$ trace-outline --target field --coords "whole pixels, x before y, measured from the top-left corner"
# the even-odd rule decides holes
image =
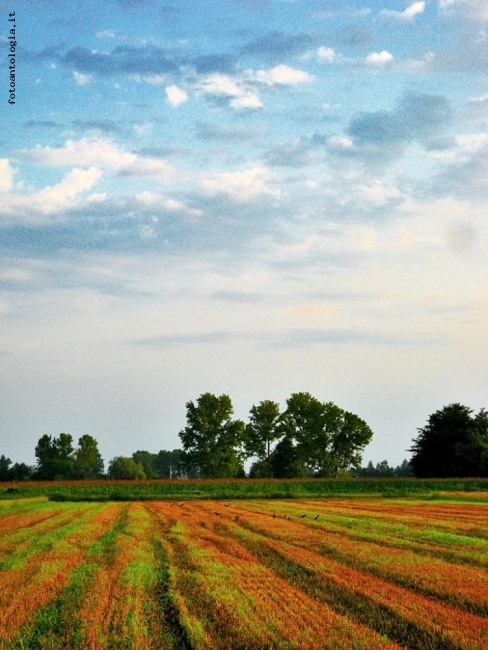
[[[469,479],[372,479],[344,478],[314,479],[293,479],[279,480],[275,479],[181,480],[145,480],[135,481],[113,480],[55,481],[51,482],[31,481],[12,483],[0,483],[0,500],[4,499],[46,496],[51,500],[62,501],[120,501],[178,499],[218,499],[297,498],[343,496],[363,494],[392,497],[397,496],[420,496],[430,498],[442,497],[445,492],[468,492],[470,498],[474,492],[482,492],[488,501],[488,479],[473,478]]]
[[[488,649],[488,505],[485,493],[452,493],[438,499],[353,497],[216,501],[207,499],[122,502],[57,502],[42,498],[0,500],[0,649],[26,649],[249,649],[290,648],[344,650],[404,649]]]

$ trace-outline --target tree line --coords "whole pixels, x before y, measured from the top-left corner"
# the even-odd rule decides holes
[[[46,434],[39,439],[35,449],[36,465],[31,467],[23,463],[13,463],[5,455],[0,456],[0,481],[42,480],[180,478],[240,478],[246,476],[244,462],[252,460],[248,476],[255,478],[287,478],[348,476],[368,477],[488,477],[488,414],[483,408],[476,415],[470,408],[457,403],[451,404],[430,415],[425,426],[420,428],[411,448],[412,457],[397,467],[390,467],[387,460],[361,468],[362,452],[373,436],[372,429],[358,416],[342,409],[332,402],[322,402],[307,392],[294,393],[286,400],[286,408],[282,411],[276,401],[264,400],[250,409],[248,422],[233,418],[233,407],[230,397],[225,394],[218,396],[208,392],[186,404],[186,425],[179,435],[183,448],[155,453],[138,450],[130,456],[116,456],[110,460],[106,472],[96,439],[89,435],[80,436],[76,448],[71,434],[61,433],[57,438]]]
[[[218,396],[211,393],[203,393],[195,402],[191,401],[186,404],[187,414],[187,425],[179,434],[183,449],[182,462],[186,471],[194,473],[203,478],[231,478],[244,476],[244,461],[254,459],[250,469],[250,477],[263,478],[330,477],[360,469],[363,449],[371,441],[373,433],[368,424],[357,415],[342,409],[332,402],[322,402],[308,392],[292,393],[286,402],[286,409],[282,412],[278,403],[266,399],[250,409],[248,423],[234,418],[231,398],[225,394]]]
[[[104,462],[98,448],[98,443],[91,435],[85,435],[79,438],[77,448],[74,447],[73,437],[67,433],[61,433],[57,438],[46,434],[39,439],[35,449],[36,465],[32,467],[25,464],[13,464],[5,455],[0,456],[0,481],[45,480],[76,480],[109,478],[110,479],[138,479],[175,478],[181,476],[181,451],[177,449],[172,451],[161,450],[157,454],[146,451],[136,451],[130,456],[116,456],[109,461],[107,470],[105,473]]]

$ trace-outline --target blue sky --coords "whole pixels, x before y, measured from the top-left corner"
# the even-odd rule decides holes
[[[456,400],[477,410],[486,405],[487,379],[488,11],[485,0],[386,0],[380,2],[311,0],[111,1],[15,0],[3,12],[0,39],[6,51],[9,33],[8,12],[16,11],[16,105],[7,104],[8,68],[4,56],[0,148],[0,451],[16,461],[33,462],[35,442],[45,433],[93,434],[106,461],[118,454],[176,448],[185,422],[185,403],[207,391],[230,394],[237,416],[246,420],[251,406],[267,398],[284,404],[291,393],[304,390],[364,417],[375,433],[363,459],[399,464],[430,413]]]

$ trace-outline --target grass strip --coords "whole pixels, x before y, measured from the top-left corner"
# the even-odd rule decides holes
[[[192,645],[187,631],[180,618],[180,612],[176,603],[174,591],[174,582],[170,570],[167,551],[162,541],[155,538],[152,542],[156,560],[155,581],[153,589],[153,596],[156,604],[155,609],[157,615],[157,625],[153,624],[154,637],[159,641],[158,648],[171,648],[175,650],[192,650]]]

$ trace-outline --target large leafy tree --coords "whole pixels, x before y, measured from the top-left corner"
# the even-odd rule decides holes
[[[179,434],[184,452],[182,456],[183,465],[189,471],[197,470],[200,477],[205,478],[227,478],[242,475],[244,454],[242,448],[244,442],[245,428],[244,422],[232,419],[233,409],[230,397],[224,394],[217,396],[208,392],[203,394],[197,399],[196,403],[191,401],[186,404],[187,414],[187,425]]]
[[[275,402],[268,400],[264,400],[257,405],[251,408],[249,422],[246,427],[245,446],[245,450],[248,457],[253,456],[257,457],[257,462],[253,465],[254,471],[254,475],[261,477],[273,477],[273,470],[271,462],[274,443],[282,436],[279,430],[280,412],[279,405]]]
[[[422,428],[418,429],[419,433],[410,451],[414,452],[410,462],[416,477],[455,477],[488,476],[488,413],[482,409],[478,414],[474,415],[472,409],[458,403],[452,403],[430,415],[427,424]]]
[[[91,436],[86,434],[79,438],[78,447],[74,453],[74,462],[73,467],[74,477],[80,479],[93,479],[102,477],[104,472],[104,463],[98,448],[98,442]]]
[[[134,462],[133,458],[122,456],[113,457],[109,462],[108,470],[107,474],[110,479],[123,479],[128,480],[145,479],[146,477],[142,464]]]
[[[40,438],[35,449],[35,454],[37,461],[35,473],[36,478],[43,480],[68,479],[73,478],[74,472],[74,456],[73,439],[71,435],[66,433],[62,433],[57,437],[52,437],[46,434]]]
[[[296,455],[300,464],[317,477],[334,476],[340,471],[345,471],[360,467],[362,450],[371,440],[373,433],[367,424],[356,415],[343,410],[332,402],[323,403],[308,393],[293,393],[287,401],[287,408],[282,417],[281,429],[286,436],[296,443]]]

